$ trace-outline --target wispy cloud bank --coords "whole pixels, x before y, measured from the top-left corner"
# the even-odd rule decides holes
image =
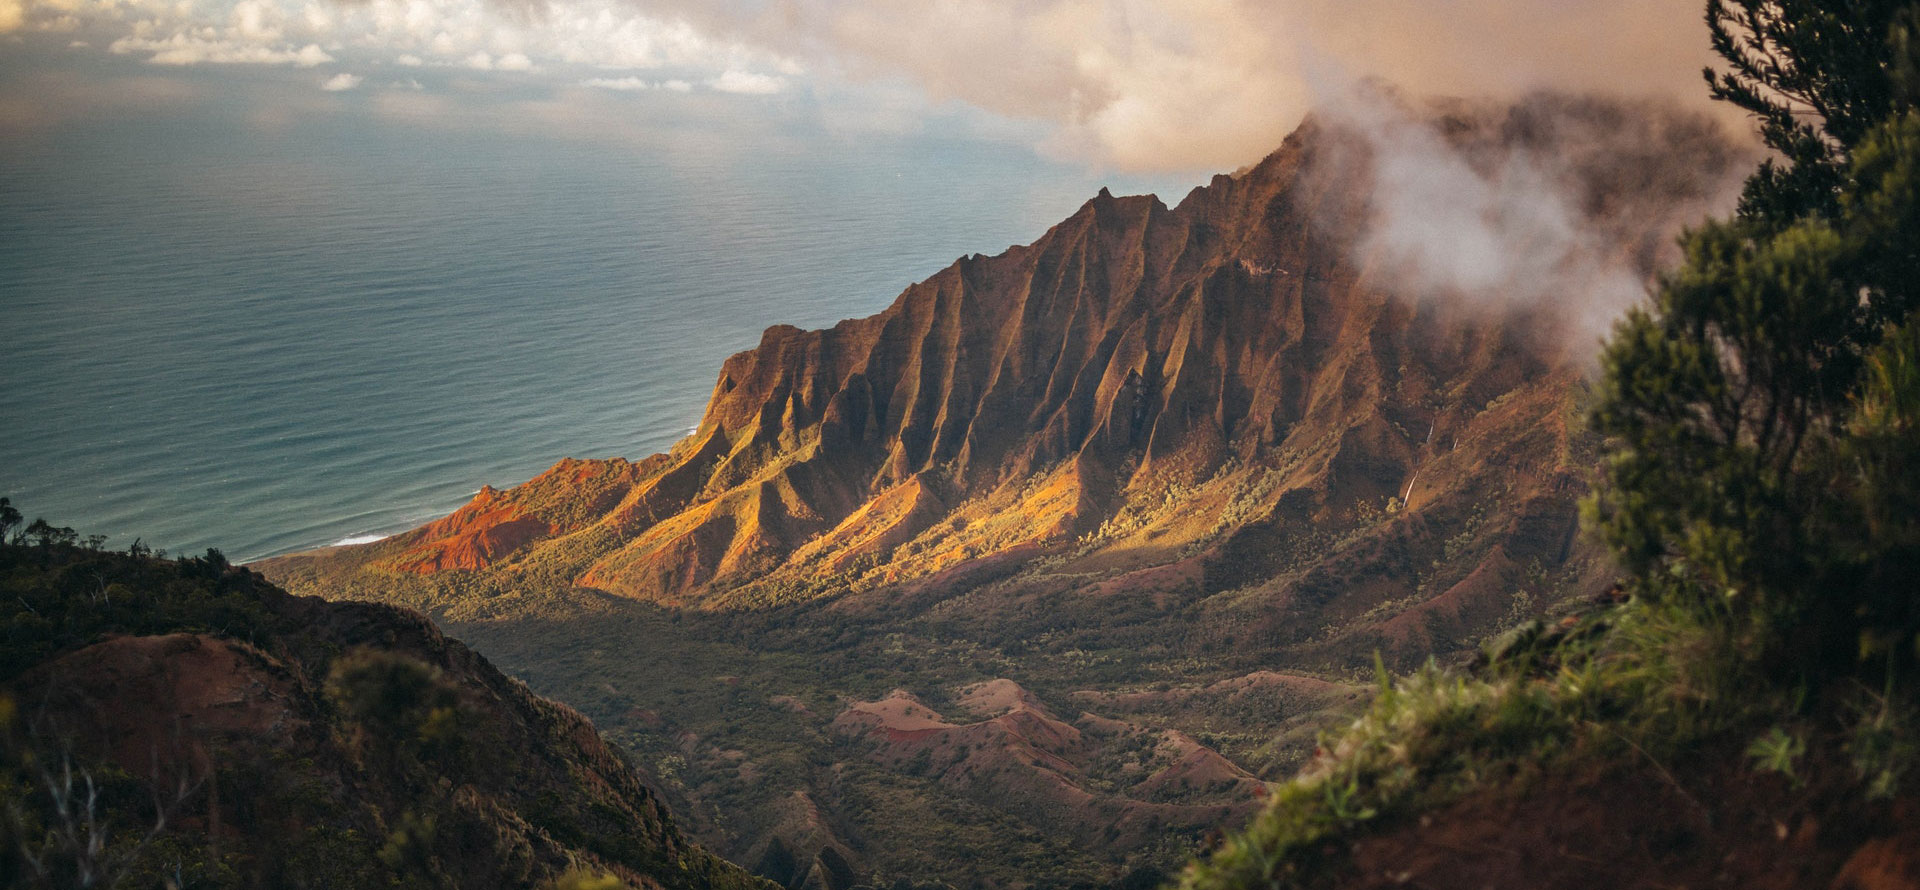
[[[1332,94],[1316,117],[1334,132],[1336,149],[1318,169],[1318,176],[1370,182],[1368,216],[1353,247],[1379,281],[1401,295],[1454,299],[1504,308],[1551,308],[1582,348],[1596,342],[1624,309],[1644,298],[1656,272],[1677,259],[1674,238],[1684,226],[1731,207],[1757,153],[1712,119],[1657,100],[1624,101],[1539,93],[1514,104],[1458,101],[1415,104],[1363,84]]]
[[[612,71],[673,71],[678,79],[712,80],[724,91],[765,92],[799,69],[795,62],[768,49],[705,34],[677,16],[649,14],[619,0],[571,0],[529,7],[502,0],[145,0],[0,0],[0,31],[52,30],[65,21],[105,34],[115,54],[142,56],[158,65],[241,64],[316,66],[338,61],[372,65],[434,66],[513,74],[535,73],[552,67]]]
[[[191,36],[185,33],[175,33],[163,39],[124,37],[114,41],[108,48],[113,54],[148,54],[147,61],[157,65],[183,66],[205,64],[235,64],[288,65],[305,68],[316,67],[336,60],[318,45],[310,43],[300,47],[266,45],[217,37]]]
[[[634,0],[634,6],[650,15],[683,17],[707,33],[766,48],[844,77],[907,78],[936,99],[955,99],[1004,115],[1051,122],[1053,150],[1128,170],[1233,168],[1270,151],[1313,105],[1313,72],[1327,67],[1438,94],[1515,96],[1538,89],[1587,90],[1694,98],[1700,94],[1698,72],[1707,57],[1704,29],[1694,4],[1672,0],[1368,0],[1025,0],[991,3],[944,0],[907,4],[883,0],[792,0],[771,4],[749,0]]]
[[[617,78],[591,78],[580,81],[581,86],[624,92],[633,92],[653,90],[665,90],[675,92],[691,92],[692,84],[684,80],[673,79],[661,81],[650,80],[635,76]]]
[[[455,0],[0,0],[0,31],[83,30],[98,43],[161,65],[226,64],[440,67],[638,92],[613,83],[680,83],[716,93],[746,96],[835,90],[851,82],[885,94],[904,84],[922,97],[925,115],[953,102],[1045,129],[1048,151],[1125,171],[1228,169],[1251,162],[1275,146],[1313,104],[1315,72],[1331,69],[1437,94],[1512,96],[1542,88],[1699,98],[1698,69],[1707,59],[1704,30],[1692,4],[1675,0],[1368,0],[927,0]]]
[[[23,0],[0,0],[0,34],[22,28],[26,21],[26,7]]]
[[[719,92],[753,95],[768,95],[784,91],[787,86],[786,78],[775,75],[760,74],[739,70],[729,69],[710,81],[710,86]]]

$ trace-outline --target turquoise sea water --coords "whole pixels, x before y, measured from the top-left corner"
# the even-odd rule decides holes
[[[964,255],[1031,241],[1107,183],[1122,193],[1155,187],[1044,160],[1017,146],[942,140],[786,140],[780,150],[666,151],[511,135],[380,127],[260,133],[212,119],[79,127],[7,143],[0,159],[0,426],[0,494],[57,524],[188,553],[216,546],[238,561],[398,531],[454,509],[482,484],[515,485],[563,457],[640,456],[666,449],[696,422],[722,360],[775,322],[815,327],[880,310],[904,287]]]

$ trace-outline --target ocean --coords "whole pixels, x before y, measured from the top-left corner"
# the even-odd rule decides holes
[[[750,146],[624,145],[523,132],[421,128],[389,123],[260,129],[214,116],[81,124],[4,143],[0,157],[0,491],[24,512],[125,547],[135,539],[182,554],[217,547],[235,562],[395,533],[455,509],[482,485],[513,486],[565,457],[642,456],[667,449],[696,423],[723,360],[778,322],[814,328],[881,310],[905,287],[965,255],[1031,241],[1105,185],[1125,194],[1180,186],[1107,176],[1043,158],[1020,144],[929,138],[852,139],[817,133]]]

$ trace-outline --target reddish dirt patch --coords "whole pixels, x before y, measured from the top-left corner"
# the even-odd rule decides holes
[[[1350,870],[1326,886],[1343,888],[1532,888],[1570,890],[1735,887],[1756,890],[1821,887],[1867,890],[1914,888],[1920,837],[1915,801],[1890,804],[1862,801],[1848,783],[1793,789],[1782,777],[1750,774],[1704,758],[1700,764],[1681,764],[1668,771],[1639,766],[1600,775],[1548,779],[1520,794],[1486,794],[1353,844]]]
[[[966,687],[960,690],[956,702],[959,707],[980,718],[992,718],[1019,709],[1031,710],[1052,720],[1055,716],[1029,692],[1009,679],[999,678]]]
[[[951,730],[957,728],[916,698],[903,690],[895,690],[880,701],[856,703],[848,707],[834,722],[843,731],[858,731],[863,728],[882,730],[892,735]]]
[[[533,542],[552,535],[555,530],[551,524],[506,501],[502,492],[487,486],[470,502],[455,512],[422,528],[418,533],[419,541],[391,561],[390,566],[398,571],[421,574],[454,569],[474,570],[486,567]]]
[[[1920,887],[1920,826],[1908,818],[1904,832],[1897,836],[1878,838],[1863,845],[1850,857],[1833,883],[1834,890],[1913,890]]]
[[[1221,755],[1182,732],[1171,730],[1167,732],[1160,748],[1175,761],[1147,779],[1134,789],[1138,794],[1152,794],[1166,791],[1234,785],[1241,787],[1237,793],[1242,799],[1254,797],[1256,789],[1265,790],[1265,784]]]
[[[282,663],[242,643],[204,635],[182,633],[163,636],[113,638],[68,654],[37,668],[18,681],[28,700],[40,699],[82,738],[100,744],[117,763],[146,766],[157,757],[169,763],[184,757],[181,748],[208,740],[269,738],[285,740],[309,725],[300,715],[306,698],[298,680]]]
[[[853,703],[833,721],[836,731],[868,741],[870,758],[884,765],[938,778],[946,788],[996,801],[1023,818],[1076,836],[1080,842],[1117,851],[1132,849],[1170,831],[1200,832],[1220,824],[1237,824],[1254,811],[1264,784],[1188,735],[1176,732],[1159,733],[1154,772],[1119,790],[1089,778],[1107,745],[1153,732],[1135,724],[1083,714],[1076,725],[1061,721],[1019,684],[1003,678],[961,688],[956,703],[978,722],[954,723],[902,690],[878,701]]]

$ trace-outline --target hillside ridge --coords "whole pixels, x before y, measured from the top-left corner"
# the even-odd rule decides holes
[[[0,870],[50,886],[81,879],[158,886],[163,878],[196,886],[271,887],[413,886],[546,887],[567,874],[610,875],[636,890],[755,890],[758,880],[686,839],[649,781],[576,710],[536,695],[418,613],[381,604],[291,596],[213,554],[174,562],[59,545],[0,545],[0,591],[6,592],[6,657],[0,671],[0,776],[20,790],[0,823]],[[69,779],[98,792],[98,799],[60,796]]]

